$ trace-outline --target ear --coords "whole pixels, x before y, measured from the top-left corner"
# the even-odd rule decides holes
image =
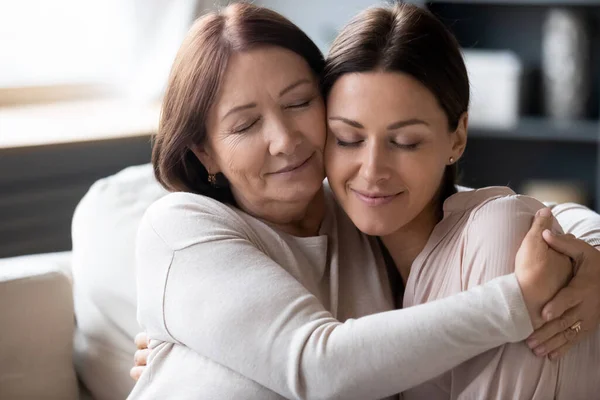
[[[190,148],[194,154],[204,166],[209,174],[216,174],[221,172],[219,167],[214,158],[210,149],[208,146],[193,145]]]
[[[456,160],[460,159],[463,154],[466,147],[467,142],[468,120],[468,113],[466,112],[461,115],[459,120],[457,128],[451,135],[451,140],[452,152],[451,156]]]

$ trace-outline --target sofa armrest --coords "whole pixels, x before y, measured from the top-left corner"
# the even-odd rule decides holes
[[[70,253],[54,253],[50,254],[0,259],[0,326],[2,330],[0,337],[0,398],[23,398],[78,399],[77,382],[72,360],[73,352],[73,337],[75,325],[71,281],[69,269]]]

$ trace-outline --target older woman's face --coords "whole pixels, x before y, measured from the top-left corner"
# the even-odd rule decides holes
[[[277,47],[267,47],[236,54],[230,59],[220,94],[211,110],[207,123],[208,139],[202,151],[196,152],[210,173],[222,172],[230,183],[234,196],[240,207],[254,214],[265,216],[264,210],[290,203],[307,205],[321,187],[324,178],[323,153],[326,137],[325,108],[319,89],[317,80],[305,60],[293,52]]]

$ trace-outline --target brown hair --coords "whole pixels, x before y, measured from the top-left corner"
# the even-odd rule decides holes
[[[229,59],[233,53],[246,51],[264,46],[277,46],[294,52],[304,58],[316,76],[320,76],[325,65],[322,53],[303,31],[284,17],[274,11],[247,3],[235,3],[223,9],[200,17],[192,26],[179,50],[172,67],[163,102],[159,128],[153,146],[152,161],[156,178],[167,190],[192,192],[208,196],[224,202],[235,203],[225,177],[217,175],[217,184],[213,186],[208,181],[208,173],[206,169],[193,153],[190,147],[204,144],[207,136],[205,123],[208,113],[218,94]]]
[[[410,4],[397,4],[388,8],[379,7],[367,9],[352,19],[343,29],[334,41],[328,55],[322,79],[322,89],[325,99],[337,80],[345,74],[375,71],[398,72],[408,74],[420,82],[434,94],[448,119],[449,129],[453,131],[457,128],[461,115],[468,111],[470,93],[467,71],[457,41],[450,31],[429,11]],[[441,187],[441,195],[442,201],[455,191],[455,184],[457,172],[456,163],[447,167]]]

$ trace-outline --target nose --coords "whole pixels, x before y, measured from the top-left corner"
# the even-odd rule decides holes
[[[267,127],[267,134],[269,146],[269,151],[272,156],[284,154],[289,156],[294,154],[297,148],[303,141],[302,136],[293,123],[286,118],[285,115],[280,114],[278,115],[273,115]]]
[[[367,184],[377,184],[390,178],[390,168],[388,164],[386,150],[378,143],[372,142],[365,146],[361,155],[361,163],[360,174]]]

